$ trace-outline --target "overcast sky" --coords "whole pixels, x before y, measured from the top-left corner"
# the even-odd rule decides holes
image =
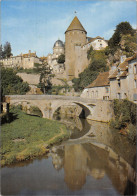
[[[120,1],[112,0],[95,0],[97,1],[89,0],[48,0],[2,0],[1,5],[2,12],[1,13],[1,41],[3,45],[7,40],[11,43],[13,55],[18,55],[22,52],[23,53],[27,53],[29,49],[33,52],[36,51],[38,56],[45,56],[49,53],[52,53],[52,49],[55,41],[59,38],[63,41],[65,41],[65,31],[75,16],[74,12],[77,11],[77,16],[81,22],[87,32],[87,36],[92,37],[100,36],[106,38],[104,39],[109,39],[112,35],[116,27],[116,25],[123,21],[128,21],[136,29],[136,0],[123,0],[125,1],[119,0]]]

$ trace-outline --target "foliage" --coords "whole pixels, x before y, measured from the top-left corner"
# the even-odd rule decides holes
[[[62,54],[58,57],[57,62],[60,64],[65,62],[65,56],[66,55]]]
[[[136,123],[136,104],[135,104],[131,102],[126,99],[122,100],[118,100],[116,98],[113,102],[113,106],[115,118],[115,120],[111,122],[111,126],[115,128],[119,129],[127,127],[127,124],[131,123],[131,124],[135,125]]]
[[[11,49],[12,51],[11,46],[12,45],[8,42],[6,42],[3,47],[1,44],[0,49],[0,58],[10,58],[8,57],[12,56]]]
[[[134,31],[132,27],[129,22],[122,22],[116,26],[116,29],[112,37],[109,41],[108,43],[110,47],[111,48],[112,48],[119,45],[120,39],[121,41],[121,36],[124,35],[125,35],[129,34],[133,36],[134,35]]]
[[[34,158],[34,157],[39,156],[45,154],[47,150],[46,147],[56,142],[62,138],[68,137],[68,133],[66,129],[65,125],[62,124],[56,121],[45,119],[39,117],[33,116],[28,115],[23,112],[15,107],[10,110],[11,114],[12,113],[18,117],[13,121],[11,123],[7,123],[2,126],[1,137],[1,143],[2,141],[1,150],[1,166],[5,165],[10,164],[17,161],[21,161]]]
[[[87,56],[88,60],[92,57],[90,56],[93,50],[93,49],[92,45],[89,50],[87,52]]]
[[[137,131],[137,127],[132,124],[129,124],[128,127],[129,133],[128,134],[128,138],[135,144],[136,143]]]
[[[40,67],[38,67],[40,74],[40,78],[38,86],[44,94],[51,90],[52,86],[51,80],[54,76],[52,73],[52,69],[50,67],[47,63],[42,64]]]
[[[122,42],[124,46],[123,47],[124,51],[123,55],[124,54],[128,57],[132,56],[133,54],[134,56],[134,51],[136,51],[136,35],[133,35],[133,36],[129,34],[127,35],[123,35],[121,38],[121,44]]]
[[[13,69],[9,68],[8,69],[2,68],[1,71],[1,87],[2,93],[3,95],[16,94],[27,94],[25,93],[29,91],[29,86],[27,82],[23,82],[23,81],[20,77],[16,75],[16,73]]]
[[[88,58],[90,59],[90,63],[88,67],[89,68],[87,68],[81,73],[80,73],[78,78],[75,78],[71,81],[75,84],[73,86],[75,90],[76,91],[80,91],[82,90],[92,82],[95,80],[99,73],[100,72],[108,71],[108,67],[106,65],[106,57],[105,52],[104,50],[98,51],[92,50],[92,47],[91,50],[88,51]]]

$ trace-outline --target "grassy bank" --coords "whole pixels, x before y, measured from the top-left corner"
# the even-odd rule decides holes
[[[69,135],[65,126],[57,121],[47,120],[49,119],[44,119],[39,117],[33,116],[28,115],[19,109],[15,108],[10,109],[10,113],[12,117],[12,122],[3,124],[2,126],[1,137],[1,164],[2,166],[17,162],[35,158],[35,157],[43,155],[48,151],[49,146],[55,143],[64,138],[68,137]]]

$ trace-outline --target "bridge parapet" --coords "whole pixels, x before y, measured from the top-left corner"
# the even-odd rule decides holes
[[[89,103],[96,103],[101,101],[102,102],[107,102],[105,101],[109,102],[106,100],[102,100],[90,99],[78,97],[73,96],[69,96],[55,95],[5,95],[6,99],[15,100],[13,99],[20,100],[66,100],[75,101]]]
[[[48,118],[52,118],[55,111],[60,107],[64,105],[68,105],[75,104],[79,105],[84,111],[85,113],[85,118],[92,119],[90,120],[95,120],[105,122],[109,122],[112,117],[112,112],[111,101],[103,100],[88,99],[79,97],[70,96],[50,95],[7,95],[5,96],[6,100],[10,100],[10,104],[23,104],[23,102],[27,104],[34,105],[38,107],[42,111],[43,117]]]

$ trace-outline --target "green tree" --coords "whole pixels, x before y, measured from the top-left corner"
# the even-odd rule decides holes
[[[52,87],[52,85],[51,81],[52,77],[54,77],[53,73],[52,75],[52,70],[48,64],[46,63],[42,64],[42,65],[38,67],[40,75],[40,78],[38,86],[42,91],[45,95],[46,92],[47,94],[48,92]]]
[[[20,77],[16,75],[16,73],[13,69],[9,68],[8,69],[2,68],[1,71],[1,93],[3,97],[3,95],[20,94],[26,94],[26,92],[28,92],[30,88],[29,87],[28,83],[24,82],[23,81]]]
[[[8,58],[12,55],[11,50],[11,44],[8,42],[7,41],[4,45],[3,56],[4,58]]]
[[[129,34],[133,36],[135,32],[134,31],[132,27],[129,22],[122,22],[116,26],[116,29],[113,35],[109,41],[108,44],[111,48],[118,46],[121,39],[122,35],[126,35]]]
[[[61,54],[58,58],[57,62],[60,64],[65,62],[65,55],[63,54]]]
[[[3,48],[1,44],[0,46],[0,59],[4,58],[3,57]]]

